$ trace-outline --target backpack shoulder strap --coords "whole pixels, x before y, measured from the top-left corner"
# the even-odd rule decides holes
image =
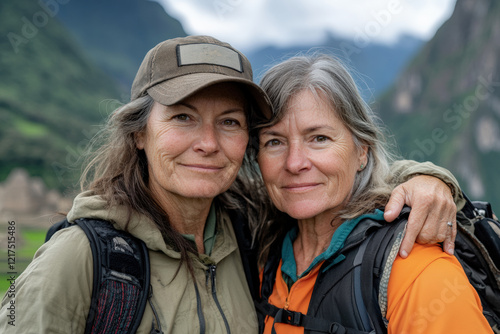
[[[103,220],[82,218],[74,221],[85,233],[89,239],[93,260],[93,285],[91,303],[87,319],[85,333],[135,333],[141,321],[149,295],[150,287],[150,268],[148,251],[144,243],[126,232],[115,229],[110,222]],[[46,240],[50,239],[55,232],[62,229],[73,225],[65,219],[51,227],[47,234]]]
[[[258,299],[259,293],[259,272],[257,264],[257,250],[256,246],[252,244],[252,238],[249,226],[248,225],[248,221],[244,216],[242,212],[238,210],[228,210],[228,214],[230,218],[237,241],[239,251],[248,285],[252,296],[254,300]]]
[[[360,248],[356,258],[362,259],[360,269],[354,275],[354,280],[363,283],[359,285],[361,290],[356,289],[355,293],[361,294],[362,302],[358,303],[358,312],[362,318],[369,318],[372,326],[376,333],[386,333],[388,322],[386,318],[387,306],[387,290],[389,278],[393,263],[398,254],[400,246],[406,231],[406,224],[410,209],[405,207],[397,219],[393,223],[388,223],[374,231],[366,241],[366,246]]]
[[[43,242],[48,242],[55,233],[60,230],[68,227],[72,225],[71,222],[70,224],[66,218],[52,225],[48,230],[46,234],[45,241]]]

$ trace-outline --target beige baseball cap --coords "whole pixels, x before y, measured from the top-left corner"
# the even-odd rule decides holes
[[[172,105],[205,88],[214,84],[226,82],[233,82],[242,84],[255,100],[256,104],[262,115],[269,119],[271,115],[272,105],[267,95],[253,80],[253,75],[250,62],[243,54],[228,44],[209,36],[189,36],[185,37],[170,39],[158,44],[147,53],[135,77],[131,91],[131,101],[148,94],[156,101],[165,105]]]

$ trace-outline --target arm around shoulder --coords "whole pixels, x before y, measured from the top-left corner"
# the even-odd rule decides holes
[[[84,333],[85,323],[90,305],[93,278],[92,255],[87,237],[81,229],[75,226],[61,230],[37,251],[33,260],[25,270],[15,281],[15,292],[6,294],[2,301],[0,311],[0,333]]]
[[[433,176],[440,179],[449,186],[458,211],[463,207],[465,203],[459,183],[451,172],[444,168],[436,165],[430,162],[425,162],[421,163],[411,160],[398,160],[391,165],[391,169],[389,183],[396,185],[405,182],[414,176],[419,175],[426,175]]]

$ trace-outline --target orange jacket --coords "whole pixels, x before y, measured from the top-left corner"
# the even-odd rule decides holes
[[[482,309],[479,297],[474,289],[470,284],[461,266],[456,258],[445,253],[436,245],[420,245],[416,244],[408,258],[404,260],[398,256],[395,261],[392,269],[388,287],[388,304],[387,319],[389,320],[388,333],[492,333],[490,326],[482,314]],[[280,262],[272,294],[269,298],[269,302],[277,307],[299,312],[306,314],[321,263],[317,264],[308,274],[300,278],[294,283],[289,291],[282,275]],[[277,334],[282,333],[291,334],[304,332],[303,327],[295,327],[290,325],[278,323],[275,328]],[[264,333],[270,334],[273,323],[273,317],[267,317]]]

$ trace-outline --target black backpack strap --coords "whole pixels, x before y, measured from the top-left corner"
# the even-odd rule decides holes
[[[296,326],[304,327],[304,332],[347,334],[368,334],[368,332],[360,331],[344,327],[341,324],[298,312],[282,309],[270,304],[267,300],[263,300],[255,304],[258,312],[260,313],[274,318],[272,329],[272,334],[276,333],[274,326],[277,323],[283,323]]]
[[[144,243],[126,232],[115,229],[111,223],[103,220],[82,218],[75,221],[88,237],[93,259],[93,285],[91,303],[86,323],[85,333],[118,333],[122,334],[131,333],[136,333],[142,318],[149,295],[150,283],[150,267],[148,250]],[[59,230],[74,225],[65,219],[50,227],[46,237],[46,242]]]
[[[272,305],[270,305],[274,315],[274,320],[271,333],[276,334],[275,328],[274,327],[276,323],[282,323],[294,326],[303,327],[305,332],[335,334],[369,334],[369,332],[361,331],[345,327],[336,322],[332,322],[327,320],[298,312],[278,308]]]
[[[117,230],[108,221],[92,219],[77,219],[76,223],[86,234],[89,239],[93,256],[93,263],[94,273],[92,299],[86,326],[85,333],[135,333],[141,321],[149,295],[150,277],[149,257],[147,248],[143,242],[126,232]]]
[[[385,317],[387,308],[387,286],[392,265],[397,255],[406,230],[406,224],[410,209],[405,207],[399,217],[393,223],[388,223],[384,226],[376,230],[366,241],[367,245],[362,258],[359,281],[362,282],[361,287],[361,294],[363,303],[358,304],[358,311],[362,319],[366,317],[370,319],[371,324],[376,333],[387,333],[387,321]],[[363,312],[368,312],[364,316]]]
[[[370,241],[372,236],[369,236],[359,247],[353,262],[353,266],[354,268],[353,272],[354,298],[359,315],[364,328],[368,330],[373,328],[370,318],[367,311],[363,297],[363,286],[367,283],[361,280],[361,267],[369,241]]]
[[[259,295],[259,272],[257,262],[257,249],[252,243],[252,238],[249,226],[248,225],[248,219],[244,217],[243,213],[239,210],[228,210],[228,214],[230,218],[236,238],[245,274],[247,281],[253,300],[257,300]]]
[[[74,224],[69,223],[67,219],[66,218],[52,225],[48,230],[45,238],[45,242],[49,241],[54,234],[58,231],[62,229],[66,228]]]

